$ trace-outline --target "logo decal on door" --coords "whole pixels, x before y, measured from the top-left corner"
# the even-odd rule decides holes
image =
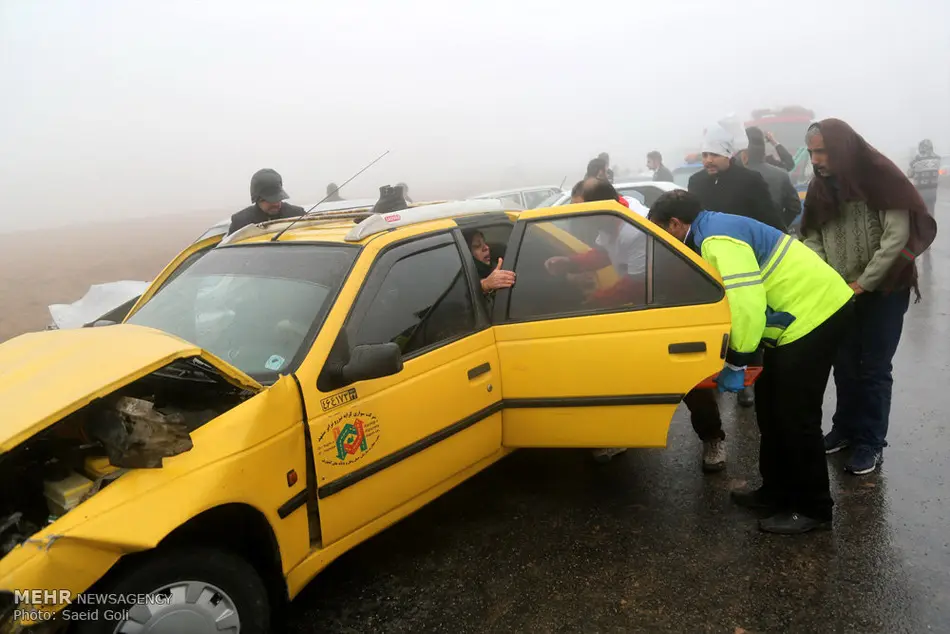
[[[351,464],[361,459],[372,450],[379,438],[380,428],[378,420],[373,414],[360,411],[349,411],[339,416],[331,422],[318,439],[318,444],[321,462],[331,465],[342,465]]]

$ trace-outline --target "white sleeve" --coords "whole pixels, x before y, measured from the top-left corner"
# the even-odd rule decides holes
[[[633,276],[637,276],[645,274],[646,268],[646,233],[635,229],[636,233],[624,238],[622,246],[623,260],[627,265],[627,274]]]

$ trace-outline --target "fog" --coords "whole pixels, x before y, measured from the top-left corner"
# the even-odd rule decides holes
[[[666,2],[438,2],[431,0],[320,2],[184,2],[3,0],[0,4],[0,76],[5,91],[0,108],[2,229],[216,209],[227,215],[249,204],[248,179],[261,166],[279,170],[293,203],[312,204],[321,198],[329,181],[342,182],[386,149],[391,153],[341,192],[347,198],[374,196],[381,184],[407,181],[414,199],[464,196],[511,186],[570,183],[581,176],[588,158],[607,150],[614,165],[645,171],[645,152],[659,148],[672,168],[699,142],[703,128],[730,112],[747,119],[752,108],[801,104],[822,117],[840,116],[903,166],[921,137],[933,138],[938,153],[950,155],[950,1],[934,0],[870,3],[854,0],[767,3],[757,0],[723,3],[670,0]]]

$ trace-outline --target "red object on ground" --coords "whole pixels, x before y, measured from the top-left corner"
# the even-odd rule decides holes
[[[762,370],[762,366],[748,366],[745,371],[745,379],[744,383],[746,387],[753,385],[757,379]],[[713,389],[717,387],[716,380],[718,373],[699,383],[694,389]]]

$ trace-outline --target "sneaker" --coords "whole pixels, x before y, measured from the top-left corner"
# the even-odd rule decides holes
[[[738,402],[740,406],[746,408],[754,406],[755,402],[754,395],[754,389],[752,386],[748,386],[738,393]]]
[[[832,454],[842,450],[850,446],[850,442],[843,434],[833,427],[831,431],[824,436],[824,446],[826,454]]]
[[[717,472],[725,469],[726,457],[726,447],[725,440],[713,440],[703,442],[703,471],[708,472]]]
[[[859,445],[855,449],[852,455],[845,466],[845,471],[855,475],[862,475],[872,473],[883,461],[883,454],[882,450],[873,448],[865,445]]]
[[[595,449],[591,452],[596,462],[601,464],[609,462],[615,455],[625,452],[628,448],[605,448],[601,449]]]

